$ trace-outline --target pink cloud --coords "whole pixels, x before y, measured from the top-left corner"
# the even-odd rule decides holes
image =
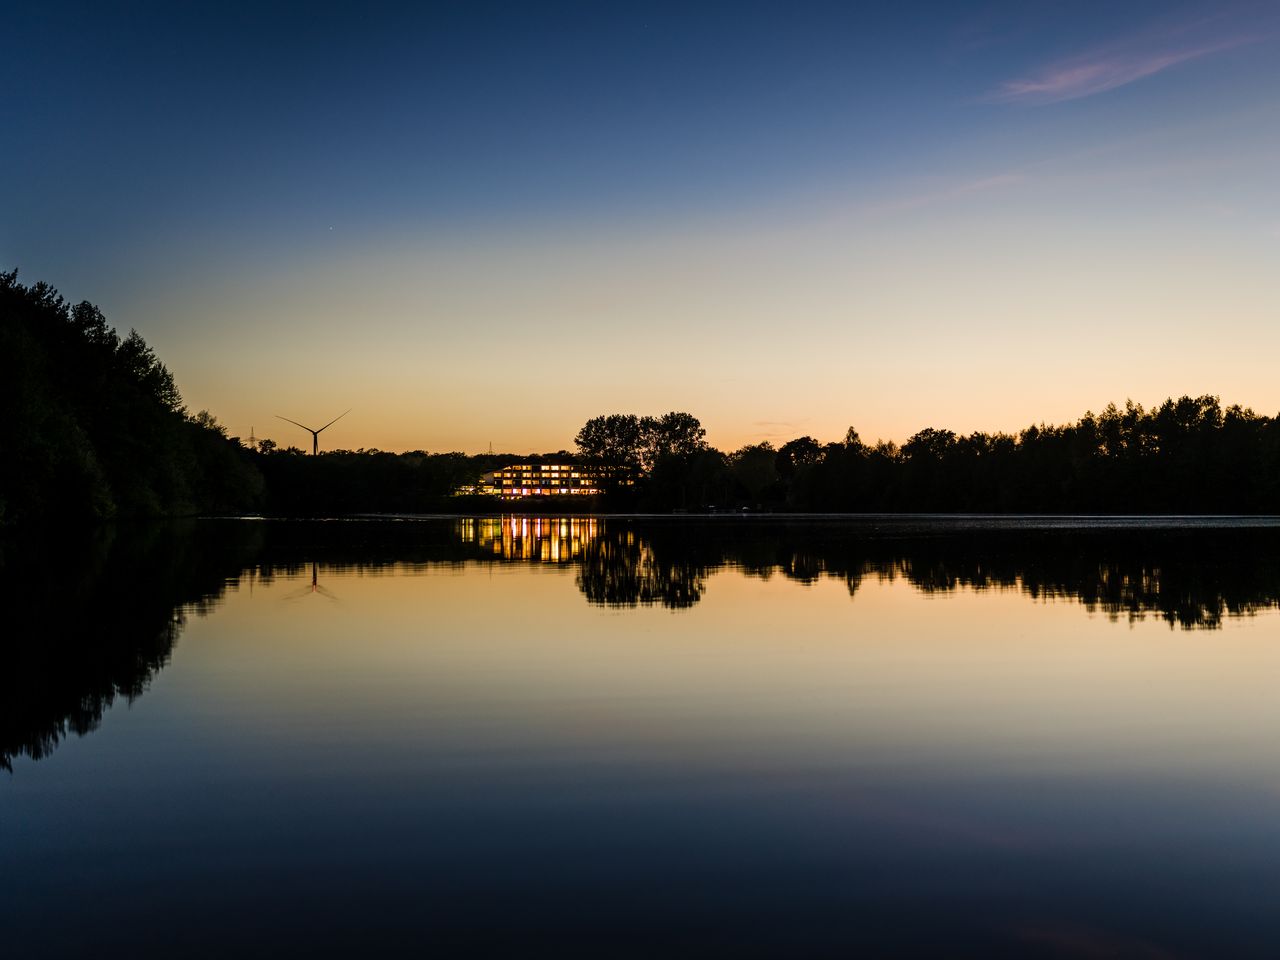
[[[1153,51],[1117,51],[1088,55],[1050,65],[1033,75],[1005,82],[988,97],[989,101],[1040,104],[1055,103],[1099,94],[1159,73],[1177,65],[1237,47],[1247,42],[1243,39],[1229,39],[1201,46]]]

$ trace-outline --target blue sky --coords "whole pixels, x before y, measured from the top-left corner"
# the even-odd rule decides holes
[[[1280,244],[1278,8],[1271,4],[1097,3],[611,5],[211,6],[41,4],[9,10],[0,47],[0,94],[6,111],[0,262],[102,306],[116,325],[137,327],[170,363],[187,398],[245,433],[279,413],[305,420],[355,406],[339,445],[477,450],[492,440],[520,449],[564,447],[585,417],[615,410],[690,409],[723,446],[808,432],[831,440],[852,422],[864,435],[903,438],[924,425],[993,430],[1070,417],[1109,402],[1209,391],[1275,413],[1280,395],[1256,353],[1276,346],[1278,296],[1270,279]]]

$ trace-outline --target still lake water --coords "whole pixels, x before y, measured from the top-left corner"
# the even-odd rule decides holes
[[[1280,530],[1273,521],[1038,521],[959,519],[505,519],[393,522],[207,522],[155,529],[102,531],[80,541],[2,543],[4,696],[0,712],[0,880],[0,954],[18,957],[93,956],[819,956],[1276,957],[1280,950]]]

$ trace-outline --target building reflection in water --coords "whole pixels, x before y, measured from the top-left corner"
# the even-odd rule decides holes
[[[457,522],[457,535],[463,543],[474,544],[486,552],[506,560],[526,560],[551,563],[566,563],[580,559],[588,545],[602,533],[602,521],[589,517],[561,517],[557,518],[504,516],[481,518],[463,518]]]
[[[480,552],[505,561],[571,564],[577,568],[577,582],[587,601],[596,605],[621,607],[659,604],[674,609],[691,607],[702,598],[708,571],[704,565],[690,560],[677,550],[660,557],[651,543],[629,528],[607,530],[603,519],[587,517],[538,517],[508,516],[488,518],[464,518],[455,522],[459,542],[479,548]]]

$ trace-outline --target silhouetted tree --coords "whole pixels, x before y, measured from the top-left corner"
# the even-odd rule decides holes
[[[706,448],[705,431],[697,418],[688,413],[672,411],[659,417],[644,417],[640,419],[640,465],[643,470],[650,471],[662,457],[688,458]]]
[[[821,459],[822,451],[821,445],[812,437],[804,436],[787,442],[780,447],[775,458],[775,470],[782,479],[789,481],[796,475],[797,471],[814,465]]]
[[[776,466],[777,452],[768,441],[759,444],[747,445],[730,454],[728,460],[730,472],[739,485],[744,489],[749,500],[753,503],[760,502],[765,491],[777,481],[778,477]]]
[[[102,519],[120,515],[182,514],[252,508],[260,501],[263,482],[242,448],[206,423],[187,417],[172,375],[135,330],[121,340],[92,303],[70,305],[48,284],[21,285],[15,271],[0,274],[0,394],[6,414],[0,424],[0,523],[54,517]]]
[[[633,414],[613,414],[593,418],[587,421],[575,437],[575,443],[582,456],[589,460],[612,466],[639,469],[642,463],[644,439],[640,418]]]

